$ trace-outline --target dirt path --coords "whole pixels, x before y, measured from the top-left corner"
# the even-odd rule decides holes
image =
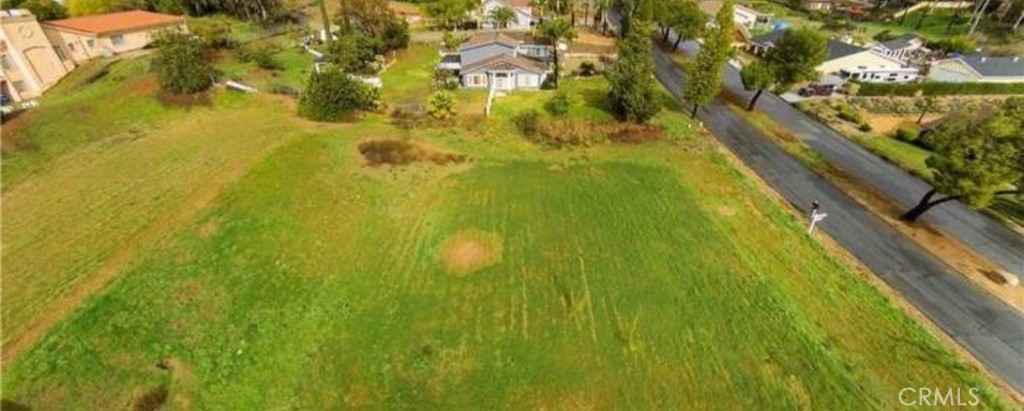
[[[71,152],[68,157],[82,156],[90,161],[73,158],[65,164],[71,169],[58,169],[50,176],[29,182],[4,197],[4,212],[25,219],[13,227],[5,223],[5,243],[15,239],[18,244],[4,248],[5,263],[13,254],[15,272],[9,282],[5,270],[5,285],[15,284],[21,295],[14,299],[28,299],[36,308],[19,314],[28,321],[5,325],[4,332],[15,336],[5,342],[0,353],[0,367],[5,367],[31,347],[86,300],[101,291],[145,251],[161,245],[212,205],[224,188],[245,175],[250,169],[298,134],[281,132],[292,126],[285,116],[267,115],[261,110],[244,110],[237,112],[199,114],[191,124],[178,124],[147,138],[160,141],[140,142],[139,146],[116,153],[117,149],[84,148],[85,153]],[[170,148],[164,156],[174,159],[160,164],[136,164],[142,177],[130,184],[90,177],[107,173],[124,173],[123,162],[136,156],[140,150],[152,150],[154,146]],[[220,123],[233,133],[229,136],[204,136],[199,130],[207,129],[206,122]],[[66,218],[89,220],[76,226],[61,225],[62,221],[45,221],[60,215]],[[115,246],[95,243],[95,235],[115,237]],[[81,172],[89,169],[85,181],[68,181],[67,175]],[[149,185],[167,185],[152,193],[140,189]],[[51,204],[55,209],[39,210],[39,204]],[[172,206],[166,206],[149,197],[159,197]],[[72,197],[84,193],[77,203],[66,199]],[[5,303],[10,303],[14,295],[5,293]],[[138,155],[139,163],[153,159]],[[260,120],[252,121],[253,114],[264,115]],[[97,234],[81,234],[90,230],[103,231]],[[84,268],[88,270],[77,275],[72,271]],[[253,138],[253,133],[263,133],[263,138]],[[128,209],[142,217],[126,215]],[[96,210],[113,209],[99,215]],[[182,152],[192,155],[181,160]],[[46,260],[55,256],[62,261]],[[223,150],[216,154],[208,154],[214,150]],[[96,160],[94,165],[81,165]]]

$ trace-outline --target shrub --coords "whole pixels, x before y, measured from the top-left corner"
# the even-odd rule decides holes
[[[235,47],[236,43],[233,37],[233,31],[228,19],[222,16],[218,16],[207,19],[190,20],[188,25],[190,33],[202,39],[207,47],[218,49],[225,49]]]
[[[578,70],[580,75],[587,77],[597,75],[598,71],[596,64],[590,61],[585,61],[580,64]]]
[[[908,127],[900,127],[895,131],[895,136],[898,140],[910,143],[914,143],[918,140],[919,136],[919,132],[916,128]]]
[[[958,83],[936,82],[924,82],[920,83],[862,83],[859,92],[859,96],[913,96],[920,90],[924,96],[965,95],[978,95],[987,94],[991,95],[1024,94],[1024,82],[1018,83]]]
[[[379,91],[350,76],[350,75],[337,70],[329,70],[319,73],[313,72],[300,98],[298,112],[301,117],[316,121],[338,121],[343,119],[354,111],[374,108],[379,103]]]
[[[456,102],[453,94],[447,91],[439,91],[430,96],[428,103],[428,111],[433,118],[440,120],[445,121],[455,117],[456,113]]]
[[[554,89],[557,87],[554,76],[552,75],[548,75],[542,83],[541,85],[541,89],[545,90],[549,90]]]
[[[569,96],[564,92],[557,92],[554,96],[545,103],[545,110],[554,117],[563,117],[569,114],[572,103]]]
[[[274,54],[279,50],[275,47],[267,45],[250,46],[242,45],[235,48],[235,56],[239,61],[248,63],[250,62],[254,63],[260,68],[267,70],[283,70],[284,66],[274,58]]]
[[[866,122],[864,122],[859,125],[859,130],[865,132],[869,132],[872,130],[872,126],[868,123]]]
[[[841,119],[853,123],[863,123],[864,121],[863,116],[857,108],[851,107],[843,107],[838,110],[837,116]]]
[[[211,74],[213,68],[210,63],[208,49],[203,42],[188,34],[171,32],[163,35],[157,40],[158,48],[153,63],[153,67],[156,71],[159,84],[163,91],[180,94],[190,94],[200,92],[209,88],[213,82]]]
[[[959,53],[963,54],[973,52],[976,48],[976,44],[971,38],[963,36],[949,38],[933,41],[927,43],[929,48],[939,50],[945,53]]]
[[[513,120],[517,128],[522,135],[528,137],[533,137],[538,133],[540,125],[540,115],[535,109],[531,109],[522,112],[515,116]]]

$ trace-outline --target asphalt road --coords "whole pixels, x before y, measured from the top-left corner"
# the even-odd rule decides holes
[[[698,117],[711,132],[775,190],[800,210],[807,212],[811,201],[818,200],[829,217],[818,226],[840,244],[966,349],[1020,393],[1024,393],[1024,319],[1018,312],[967,281],[963,276],[895,230],[843,192],[793,158],[722,101],[718,100],[699,111]],[[686,74],[667,55],[655,46],[653,50],[657,78],[678,99],[682,100],[681,87]],[[726,77],[737,75],[732,69]]]
[[[757,108],[791,131],[832,164],[858,180],[869,185],[886,197],[908,209],[915,205],[925,193],[932,188],[929,184],[882,159],[803,113],[773,94],[764,92],[758,102]],[[935,207],[920,219],[958,240],[969,248],[1010,272],[1024,277],[1024,236],[993,219],[954,201]],[[751,98],[753,93],[744,89],[737,69],[728,65],[723,76],[725,89],[735,95]],[[695,55],[699,48],[699,43],[691,41],[683,44],[683,48],[687,54]]]

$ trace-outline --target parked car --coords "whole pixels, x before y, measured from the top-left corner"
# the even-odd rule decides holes
[[[835,92],[836,86],[832,84],[812,84],[800,89],[798,92],[799,95],[804,97],[819,96],[831,96]]]

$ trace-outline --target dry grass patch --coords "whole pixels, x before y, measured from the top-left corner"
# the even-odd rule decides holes
[[[359,144],[358,149],[370,166],[375,167],[387,165],[394,166],[402,166],[420,162],[432,163],[438,165],[444,165],[461,163],[467,160],[467,155],[442,152],[404,140],[385,139],[381,140],[371,140]]]
[[[448,271],[457,276],[462,276],[491,265],[501,260],[502,250],[502,239],[497,235],[474,229],[463,230],[448,238],[442,248],[441,257]]]

